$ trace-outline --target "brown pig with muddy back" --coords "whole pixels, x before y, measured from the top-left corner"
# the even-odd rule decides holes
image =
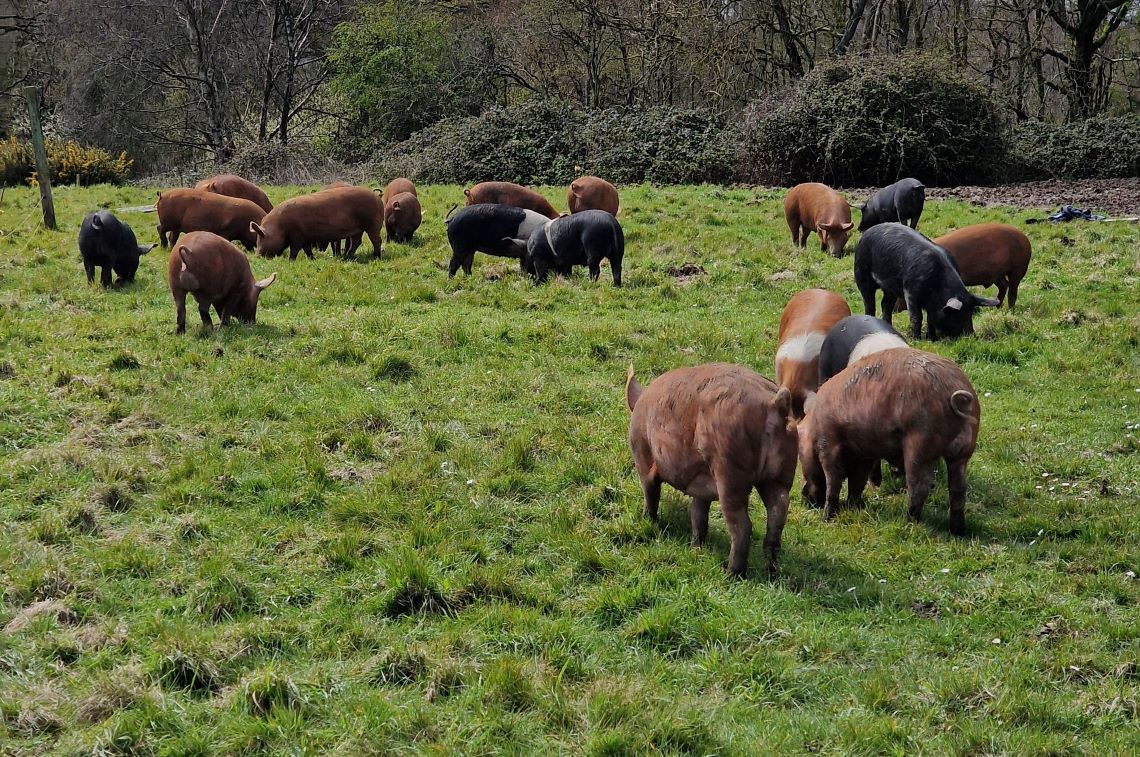
[[[198,302],[200,316],[205,326],[211,326],[210,307],[215,308],[224,327],[233,318],[245,323],[255,323],[260,293],[276,281],[276,273],[261,281],[255,281],[247,257],[231,243],[219,236],[210,232],[198,231],[189,234],[172,249],[168,263],[168,281],[176,307],[177,333],[182,334],[186,328],[186,294],[192,294]]]
[[[158,219],[158,233],[163,247],[174,246],[180,234],[195,231],[210,231],[230,241],[239,240],[249,251],[256,247],[256,238],[250,225],[261,221],[266,215],[265,211],[252,201],[201,190],[180,188],[159,192],[156,207]]]
[[[619,214],[619,195],[613,184],[598,177],[592,176],[582,176],[572,182],[568,188],[567,197],[567,203],[571,214],[590,209],[602,210],[614,216]]]
[[[347,186],[325,189],[311,194],[294,197],[279,204],[259,223],[250,223],[250,231],[256,234],[256,249],[261,255],[272,257],[282,254],[287,247],[290,252],[290,259],[295,259],[301,250],[313,258],[312,247],[320,249],[339,240],[359,240],[361,234],[367,234],[373,246],[374,256],[378,258],[381,253],[380,231],[384,218],[383,203],[378,193],[366,187]],[[355,245],[351,245],[346,254],[355,253]]]
[[[635,379],[631,365],[627,378],[626,398],[631,414],[629,440],[634,462],[643,488],[646,513],[656,521],[662,482],[692,497],[690,512],[693,545],[700,545],[706,540],[710,502],[718,500],[732,540],[727,568],[731,576],[742,577],[746,571],[753,527],[748,513],[750,492],[755,487],[766,507],[767,519],[764,543],[770,573],[775,569],[788,508],[788,496],[796,469],[797,431],[791,408],[791,393],[744,366],[716,363],[676,369],[661,375],[645,390]]]
[[[825,521],[836,514],[844,480],[848,483],[848,504],[859,504],[871,470],[882,458],[905,471],[910,518],[919,521],[933,482],[933,468],[939,459],[946,460],[950,505],[949,530],[956,535],[965,534],[966,467],[975,450],[980,422],[980,404],[970,381],[953,361],[931,353],[902,347],[878,352],[854,362],[822,385],[805,419],[799,424],[799,453],[803,471],[803,497],[810,505],[825,501]]]
[[[232,174],[224,174],[206,178],[195,184],[194,188],[205,191],[227,196],[244,199],[254,202],[266,212],[272,211],[273,206],[266,194],[257,184],[242,177]]]
[[[509,182],[482,182],[464,191],[467,206],[479,204],[499,204],[531,210],[552,219],[558,218],[560,214],[553,207],[548,200],[536,191],[520,185]]]
[[[794,186],[787,194],[784,201],[785,218],[792,236],[793,244],[806,248],[808,236],[814,231],[819,237],[821,248],[836,257],[841,257],[849,235],[854,226],[851,217],[850,206],[845,198],[829,186],[819,183],[805,183]]]

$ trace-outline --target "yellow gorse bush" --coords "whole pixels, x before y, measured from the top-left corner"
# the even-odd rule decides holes
[[[133,162],[124,151],[116,157],[102,148],[82,146],[73,140],[58,140],[50,139],[45,143],[52,182],[58,184],[75,184],[86,185],[102,183],[120,184],[127,178],[133,167]],[[22,142],[13,137],[0,142],[0,185],[36,184],[34,152],[30,143]]]

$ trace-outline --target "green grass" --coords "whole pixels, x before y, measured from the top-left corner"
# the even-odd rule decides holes
[[[394,753],[534,753],[1125,754],[1140,751],[1140,580],[1140,436],[1140,227],[1123,223],[1026,226],[1036,252],[1016,313],[984,311],[974,339],[918,345],[957,359],[982,395],[983,423],[969,478],[967,539],[948,536],[944,475],[927,507],[927,523],[908,524],[898,481],[868,495],[868,506],[825,524],[793,494],[779,577],[768,580],[756,538],[748,581],[723,576],[728,547],[722,519],[714,514],[708,546],[690,550],[685,498],[666,488],[660,530],[645,519],[626,441],[625,366],[632,361],[643,381],[676,366],[726,359],[771,375],[779,311],[794,292],[813,285],[836,289],[857,305],[850,261],[790,247],[777,193],[745,189],[628,187],[623,193],[626,288],[575,278],[533,288],[510,261],[478,256],[473,277],[447,280],[443,213],[461,197],[458,187],[424,188],[425,223],[413,244],[385,246],[383,260],[252,260],[255,276],[280,275],[262,297],[258,325],[206,332],[195,322],[178,338],[161,248],[144,258],[135,285],[107,291],[85,283],[74,239],[87,209],[149,203],[152,189],[57,189],[61,232],[42,231],[33,192],[8,190],[0,216],[0,557],[0,645],[0,754]],[[983,220],[1019,221],[1026,213],[931,201],[921,229],[929,235]],[[142,242],[154,240],[153,216],[127,215]],[[705,270],[686,282],[668,272],[688,262]],[[275,201],[302,189],[275,188]]]

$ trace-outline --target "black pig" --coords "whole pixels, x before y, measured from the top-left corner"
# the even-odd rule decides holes
[[[925,197],[925,186],[916,179],[906,178],[881,189],[873,195],[859,208],[861,212],[859,231],[863,232],[881,223],[890,222],[902,223],[916,229],[923,209]]]
[[[112,271],[118,275],[120,283],[133,281],[139,264],[139,256],[147,253],[157,245],[139,245],[134,233],[128,224],[120,220],[110,211],[102,210],[88,213],[81,225],[78,243],[88,282],[93,283],[96,266],[101,268],[100,282],[105,288],[112,284]]]

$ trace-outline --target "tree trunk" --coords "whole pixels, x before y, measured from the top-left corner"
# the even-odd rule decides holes
[[[856,33],[863,16],[866,5],[866,0],[856,0],[843,34],[836,46],[833,53],[837,56],[843,56]]]
[[[798,39],[791,29],[789,18],[783,0],[773,0],[772,5],[776,20],[779,33],[788,58],[788,72],[797,79],[803,76],[804,70],[798,47]]]

